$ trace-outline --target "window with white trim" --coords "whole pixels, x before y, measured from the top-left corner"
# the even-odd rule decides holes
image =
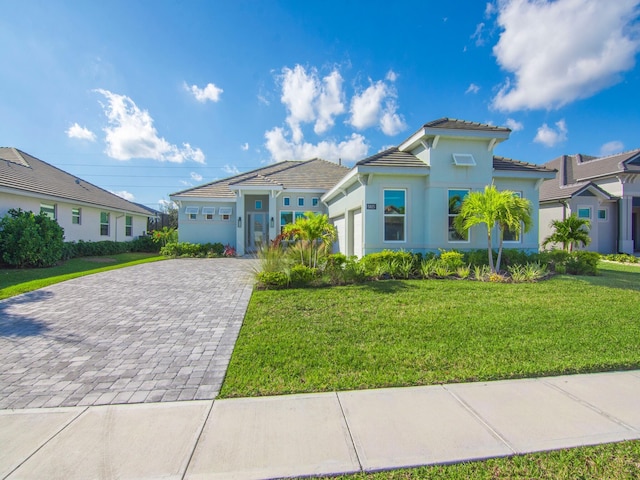
[[[463,235],[457,231],[454,226],[454,220],[459,215],[462,203],[471,190],[468,189],[452,189],[448,191],[448,242],[469,242],[469,234],[467,230]]]
[[[319,197],[313,197],[312,200],[312,206],[315,207],[319,205]]]
[[[300,207],[304,207],[305,201],[304,197],[298,197],[297,201],[297,205]]]
[[[521,237],[520,233],[522,230],[522,223],[521,228],[519,232],[509,230],[506,226],[503,235],[503,241],[513,243],[521,243]],[[514,192],[514,197],[522,198],[522,192]]]
[[[474,157],[470,154],[453,154],[453,160],[455,165],[458,166],[464,166],[466,167],[471,166],[475,166],[476,164]]]
[[[185,215],[186,213],[188,219],[191,220],[196,220],[198,212],[199,212],[199,207],[195,206],[188,206],[186,207],[185,208]]]
[[[44,214],[48,217],[53,220],[56,220],[57,217],[56,212],[56,205],[54,204],[44,204],[44,203],[40,205],[40,214]]]
[[[591,219],[591,207],[583,206],[579,207],[578,208],[578,218],[583,219]]]
[[[109,236],[110,234],[110,213],[106,212],[100,212],[100,235],[103,236]]]
[[[296,211],[295,213],[294,211],[294,216],[296,223],[297,221],[297,220],[301,218],[305,218],[306,217],[305,213],[300,211]]]
[[[280,214],[280,232],[282,233],[284,226],[288,224],[293,223],[293,212],[291,211],[281,211]]]
[[[215,211],[215,207],[203,207],[202,209],[202,213],[204,216],[206,220],[213,220],[214,218]]]
[[[232,207],[219,207],[218,212],[221,217],[223,221],[229,221],[231,220],[231,216],[233,212]]]
[[[71,212],[72,220],[72,224],[79,225],[81,224],[81,208],[72,208]]]
[[[608,218],[607,209],[603,208],[604,209],[598,209],[598,214],[597,212],[598,217],[598,221],[602,221],[603,222],[608,220]]]
[[[133,234],[133,225],[132,216],[125,216],[125,236],[131,237]]]
[[[384,221],[384,242],[405,242],[406,232],[406,190],[384,190],[383,194],[384,200],[384,207],[383,211]]]
[[[283,206],[290,206],[290,197],[286,196],[287,197],[283,197]]]
[[[256,200],[255,203],[255,209],[258,210],[262,210],[262,205],[263,207],[262,200]]]

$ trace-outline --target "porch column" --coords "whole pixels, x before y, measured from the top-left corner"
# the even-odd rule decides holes
[[[633,197],[625,195],[619,200],[619,243],[618,248],[619,252],[633,255],[634,250],[632,226],[633,201]]]
[[[269,227],[269,234],[268,239],[270,242],[274,240],[279,233],[277,229],[279,220],[277,217],[277,206],[278,192],[274,190],[271,193],[269,201],[269,211],[268,215],[269,217],[267,220]]]
[[[234,225],[236,229],[236,252],[239,257],[245,255],[245,229],[247,228],[245,215],[244,196],[241,191],[236,193],[237,196],[236,201],[236,210],[234,218]]]

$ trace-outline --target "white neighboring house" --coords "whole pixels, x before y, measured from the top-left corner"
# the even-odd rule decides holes
[[[20,209],[37,213],[43,212],[57,221],[64,230],[65,241],[130,241],[146,233],[148,217],[152,216],[148,210],[70,174],[15,148],[0,147],[0,217],[5,216],[10,209]]]
[[[640,148],[628,152],[602,157],[582,155],[564,155],[549,162],[544,165],[558,171],[557,176],[544,182],[540,191],[540,238],[541,242],[552,233],[551,221],[564,219],[574,213],[580,218],[589,220],[591,224],[590,232],[591,242],[585,249],[605,254],[620,252],[630,254],[640,250]]]
[[[499,190],[509,189],[532,202],[533,228],[526,234],[508,234],[504,247],[538,251],[538,189],[543,180],[553,178],[556,171],[545,167],[492,155],[494,147],[508,138],[511,131],[507,128],[445,118],[426,124],[408,139],[399,145],[362,160],[350,169],[325,160],[291,161],[278,163],[236,176],[172,194],[170,198],[179,205],[179,240],[197,243],[218,242],[234,246],[239,255],[254,251],[262,243],[274,239],[283,227],[308,211],[326,213],[339,232],[334,250],[349,255],[361,256],[386,249],[425,252],[441,249],[486,249],[486,236],[479,227],[462,237],[453,229],[452,223],[462,200],[471,191],[479,191],[493,182]]]

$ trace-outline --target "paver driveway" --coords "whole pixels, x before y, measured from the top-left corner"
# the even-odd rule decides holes
[[[178,259],[140,265],[79,278],[0,302],[0,409],[170,401],[214,398],[219,391],[252,291],[251,269],[254,261],[249,259]]]

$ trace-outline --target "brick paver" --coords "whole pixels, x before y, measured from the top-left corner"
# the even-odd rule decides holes
[[[0,302],[0,409],[155,402],[214,398],[219,391],[252,291],[251,270],[255,261],[248,259],[178,259],[129,267],[71,280]]]

